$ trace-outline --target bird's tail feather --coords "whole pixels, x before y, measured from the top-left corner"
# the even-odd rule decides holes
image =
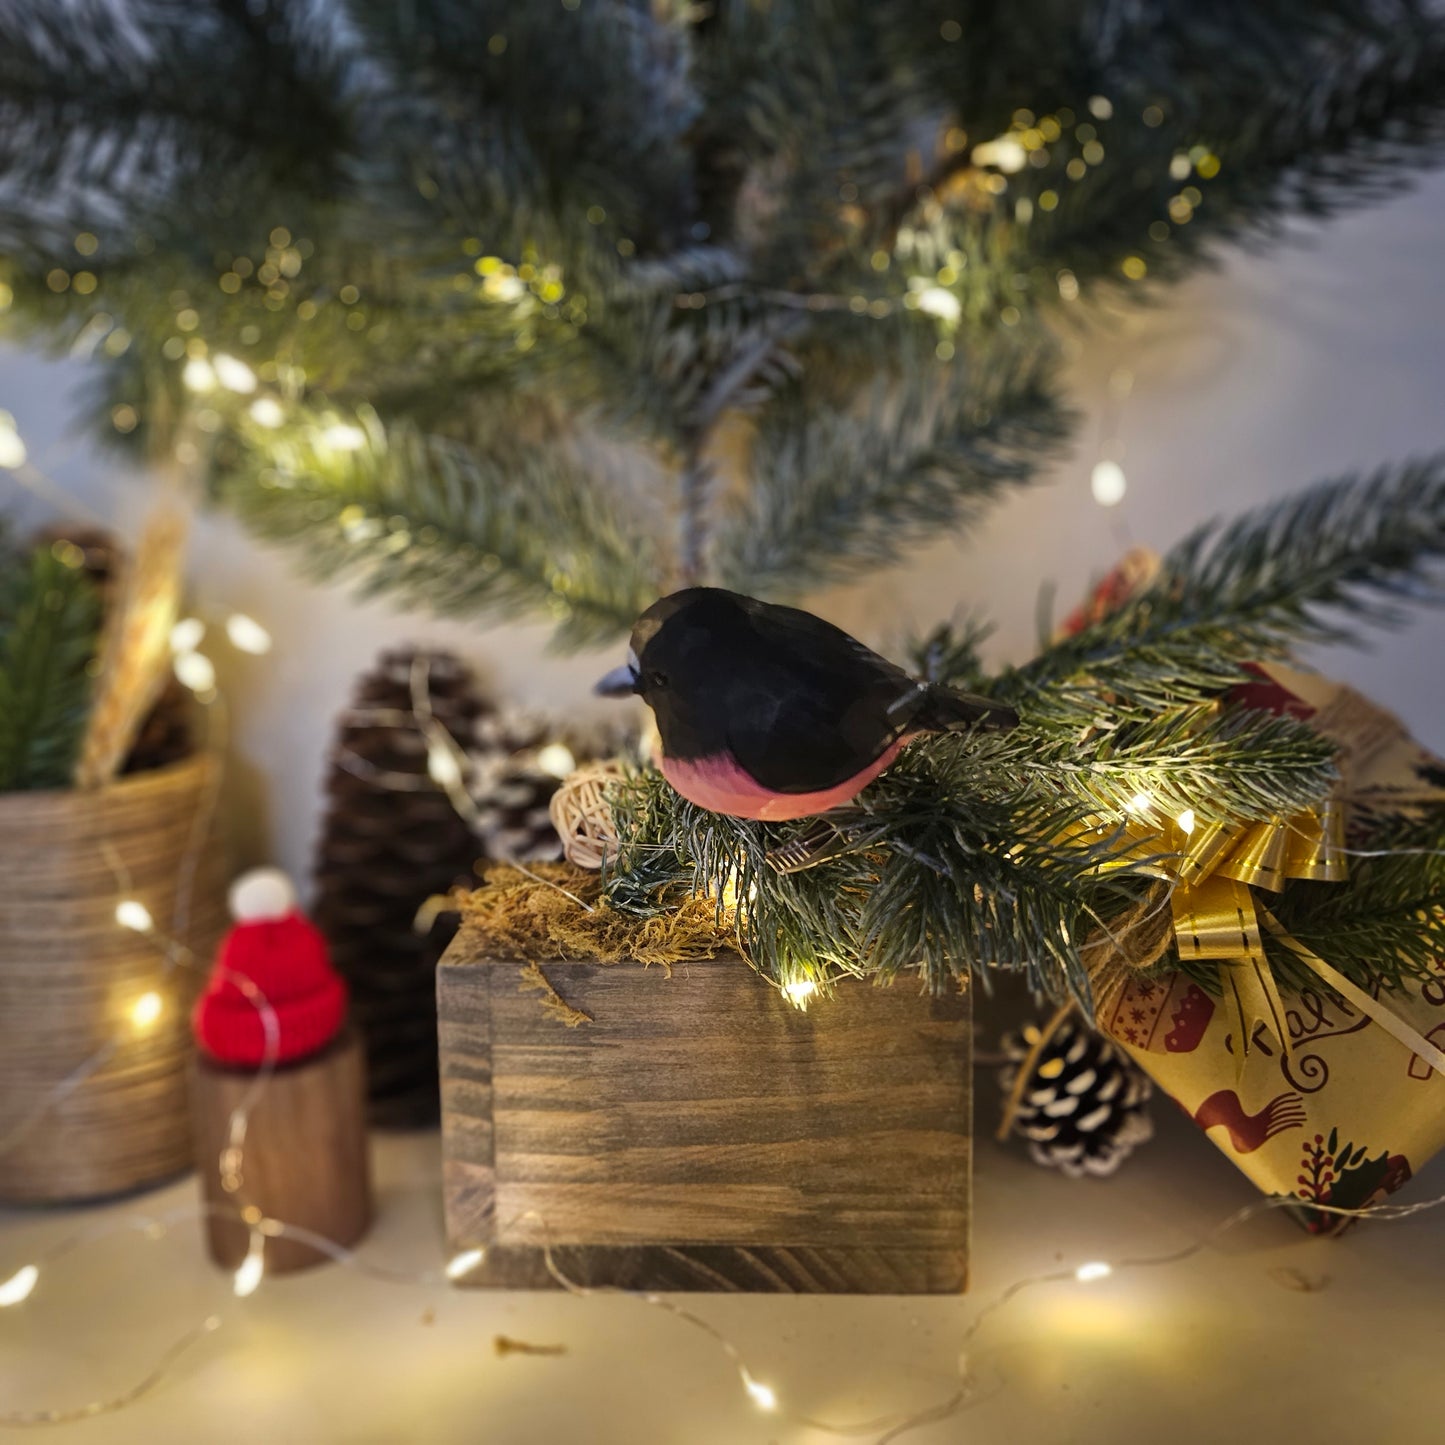
[[[926,731],[962,730],[975,727],[993,731],[1009,730],[1018,725],[1020,716],[1009,706],[951,688],[935,684],[929,688],[912,720],[912,725]]]

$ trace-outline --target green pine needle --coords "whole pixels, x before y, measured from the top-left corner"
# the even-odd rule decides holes
[[[315,576],[350,578],[364,596],[385,593],[440,614],[541,609],[555,620],[559,645],[584,646],[621,636],[653,597],[649,549],[639,537],[624,535],[621,516],[598,516],[584,472],[553,450],[534,452],[518,447],[504,460],[401,425],[385,431],[374,416],[361,416],[362,426],[321,419],[277,449],[267,464],[259,453],[243,452],[225,493],[259,535],[300,550],[305,568]],[[327,440],[339,424],[344,445]]]
[[[91,666],[96,652],[100,610],[95,588],[83,571],[61,559],[49,548],[38,549],[28,558],[5,557],[0,563],[0,792],[69,786],[84,735],[92,686]]]
[[[1028,704],[1060,719],[1085,717],[1100,688],[1111,693],[1120,709],[1142,716],[1243,679],[1242,662],[1281,657],[1300,643],[1349,640],[1351,618],[1391,625],[1404,617],[1403,604],[1439,602],[1445,593],[1431,566],[1445,556],[1445,453],[1431,458],[1325,483],[1224,524],[1212,523],[1195,531],[1168,553],[1153,584],[1113,612],[999,680],[1000,696]]]

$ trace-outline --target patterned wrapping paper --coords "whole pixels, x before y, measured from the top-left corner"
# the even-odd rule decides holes
[[[1132,978],[1101,1002],[1098,1022],[1263,1192],[1300,1200],[1298,1216],[1311,1233],[1336,1233],[1351,1221],[1309,1209],[1311,1203],[1358,1210],[1399,1189],[1445,1142],[1445,1078],[1366,1014],[1324,986],[1282,993],[1291,1046],[1289,1054],[1263,1024],[1255,1024],[1248,1049],[1240,1058],[1234,1018],[1224,1004],[1181,973]],[[1373,812],[1445,805],[1445,766],[1412,740],[1400,722],[1355,691],[1311,675],[1272,665],[1258,670],[1260,682],[1242,690],[1240,700],[1303,718],[1340,745],[1340,767],[1351,820]],[[1437,1047],[1445,1048],[1445,960],[1439,961],[1435,977],[1373,996]]]

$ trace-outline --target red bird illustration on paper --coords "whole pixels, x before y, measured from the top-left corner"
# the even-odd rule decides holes
[[[1242,1154],[1255,1151],[1275,1135],[1288,1129],[1302,1127],[1307,1119],[1301,1095],[1289,1091],[1274,1098],[1253,1115],[1246,1112],[1237,1093],[1231,1089],[1222,1089],[1208,1096],[1192,1114],[1193,1121],[1204,1131],[1219,1125],[1227,1129],[1235,1152]]]
[[[597,683],[598,692],[612,697],[638,693],[655,713],[661,744],[661,771],[680,795],[711,811],[758,820],[788,820],[814,815],[849,801],[888,767],[907,743],[922,734],[959,730],[1012,728],[1019,721],[1012,708],[938,684],[917,680],[846,633],[814,615],[716,588],[690,588],[662,599],[641,615],[633,631],[628,662]]]

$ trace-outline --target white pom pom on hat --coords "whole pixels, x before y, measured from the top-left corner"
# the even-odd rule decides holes
[[[278,868],[263,867],[250,870],[240,875],[231,884],[228,895],[229,910],[238,923],[254,922],[279,919],[292,912],[296,905],[296,891],[289,877]]]

